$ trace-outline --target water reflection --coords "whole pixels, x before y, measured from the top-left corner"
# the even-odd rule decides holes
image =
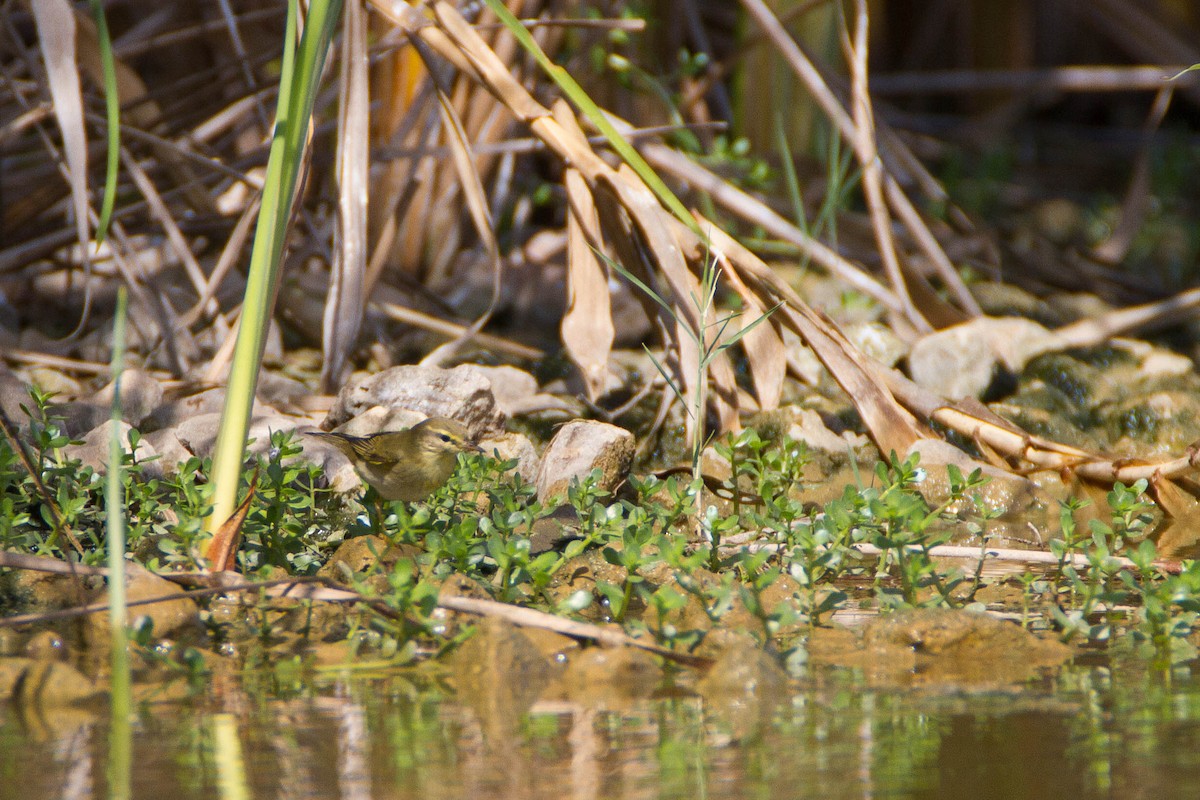
[[[1200,776],[1200,684],[1187,669],[1168,675],[1130,664],[1124,667],[1074,667],[1020,690],[967,693],[945,688],[909,691],[869,689],[851,670],[828,669],[795,683],[743,694],[663,687],[650,699],[600,692],[595,703],[505,694],[504,682],[493,675],[491,691],[460,695],[436,681],[414,682],[403,676],[327,683],[305,696],[280,697],[244,687],[185,702],[143,703],[134,730],[134,797],[179,800],[228,796],[231,784],[222,757],[231,731],[240,745],[243,780],[251,798],[344,798],[348,800],[423,798],[746,798],[1009,798],[1194,797]],[[105,798],[108,719],[106,708],[36,713],[6,705],[0,713],[0,798]]]

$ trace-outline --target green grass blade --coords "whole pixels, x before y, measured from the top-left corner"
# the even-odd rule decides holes
[[[126,602],[124,493],[121,467],[123,450],[118,423],[122,418],[120,388],[124,357],[127,296],[126,287],[120,286],[116,306],[111,367],[114,387],[105,496],[107,533],[108,599],[110,620],[111,710],[108,775],[111,798],[128,798],[131,794],[132,738],[132,720],[131,674],[128,650],[128,612]]]
[[[96,244],[100,244],[105,240],[115,203],[119,167],[120,121],[119,98],[111,40],[106,21],[106,17],[101,0],[91,0],[91,6],[95,21],[100,48],[100,57],[104,78],[107,125],[107,157],[105,186],[101,211],[95,235]]]
[[[239,324],[220,431],[217,438],[212,467],[213,509],[207,521],[208,531],[215,532],[234,511],[256,385],[278,283],[282,249],[294,199],[318,83],[340,6],[340,0],[311,3],[299,46],[294,45],[298,11],[296,0],[289,4],[277,116],[251,258],[246,292]]]

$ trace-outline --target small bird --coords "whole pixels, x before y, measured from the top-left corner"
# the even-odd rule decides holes
[[[385,500],[417,501],[426,497],[445,483],[454,471],[459,452],[484,452],[471,441],[466,427],[453,419],[434,417],[425,420],[404,431],[386,431],[363,437],[334,432],[312,432],[308,434],[329,442],[348,457],[361,477]]]

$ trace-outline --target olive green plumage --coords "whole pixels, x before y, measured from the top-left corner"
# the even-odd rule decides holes
[[[375,489],[384,500],[416,501],[426,497],[446,482],[453,472],[459,452],[483,452],[471,441],[467,428],[455,420],[434,417],[403,431],[386,431],[362,437],[340,433],[310,432],[315,436],[333,445],[347,456],[365,482]]]

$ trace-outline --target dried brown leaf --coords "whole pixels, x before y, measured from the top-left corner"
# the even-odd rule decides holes
[[[561,324],[561,336],[568,355],[580,370],[588,399],[594,401],[604,392],[608,361],[615,335],[606,270],[594,252],[592,242],[600,240],[599,221],[590,191],[578,170],[568,169],[564,178],[571,211],[567,223],[568,242],[567,259],[567,309]]]
[[[742,347],[746,355],[760,410],[772,410],[779,406],[787,367],[786,348],[773,321],[767,320],[747,332],[742,339]],[[775,309],[766,309],[758,297],[741,279],[736,270],[729,267],[727,260],[722,259],[725,269],[723,274],[742,298],[744,309],[739,319],[743,329]]]
[[[332,273],[323,316],[324,358],[321,375],[321,385],[329,393],[341,383],[349,357],[357,341],[364,313],[364,285],[367,256],[367,235],[369,114],[368,59],[365,12],[360,3],[351,2],[344,5],[344,21],[341,48],[340,106],[338,120],[337,180],[338,184],[338,212]]]
[[[256,471],[251,481],[246,497],[229,518],[223,523],[210,541],[205,553],[205,558],[212,572],[230,571],[236,569],[236,555],[241,539],[242,529],[257,488],[258,475]]]
[[[62,135],[64,154],[72,196],[76,236],[84,258],[89,256],[89,202],[87,190],[87,145],[83,115],[82,92],[76,56],[76,19],[70,4],[63,0],[33,0],[32,7],[56,117]]]
[[[713,247],[725,256],[747,286],[761,293],[765,302],[784,301],[777,314],[781,324],[791,327],[814,352],[853,402],[873,440],[882,452],[906,453],[917,440],[933,437],[931,433],[897,402],[878,373],[879,368],[849,343],[833,323],[812,309],[751,252],[719,228],[707,227]],[[679,225],[681,233],[687,230]]]

